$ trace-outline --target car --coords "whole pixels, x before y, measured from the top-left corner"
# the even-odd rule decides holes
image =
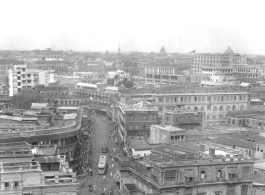
[[[102,153],[108,153],[108,149],[106,145],[103,145],[102,148]]]
[[[89,186],[89,191],[92,192],[93,190],[93,188],[91,184]]]

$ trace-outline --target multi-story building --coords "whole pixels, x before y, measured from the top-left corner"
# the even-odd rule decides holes
[[[129,136],[140,136],[149,137],[150,135],[150,125],[158,124],[158,109],[154,107],[146,107],[145,105],[141,106],[134,106],[128,105],[124,102],[119,102],[118,105],[117,113],[118,117],[118,130],[120,137],[123,142],[126,142],[126,138]]]
[[[195,74],[207,74],[210,76],[212,73],[217,71],[222,73],[228,76],[232,76],[233,72],[233,64],[238,61],[243,61],[242,57],[238,54],[234,53],[234,52],[230,47],[222,54],[210,54],[206,53],[200,54],[194,54],[194,60],[191,68],[194,75]]]
[[[253,81],[264,80],[265,78],[265,70],[264,66],[261,65],[257,66],[253,66],[247,65],[249,66],[241,66],[234,68],[234,75],[237,79],[247,81]]]
[[[48,71],[42,70],[31,69],[27,69],[27,65],[14,65],[14,68],[9,70],[9,95],[12,96],[16,94],[21,91],[22,88],[31,88],[35,86],[40,84],[48,87],[49,77]]]
[[[224,121],[228,111],[235,110],[245,110],[249,108],[249,97],[250,93],[245,89],[240,88],[236,87],[235,88],[231,87],[213,88],[185,87],[180,88],[171,86],[163,88],[148,88],[134,89],[126,90],[126,96],[130,95],[131,99],[142,97],[149,98],[153,99],[152,106],[158,106],[159,114],[163,115],[166,110],[171,110],[178,105],[182,104],[187,109],[204,112],[206,113],[206,122],[217,122]]]
[[[64,123],[64,118],[61,119],[61,122],[56,121],[56,124],[61,124],[60,126],[56,127],[53,126],[54,121],[54,117],[58,115],[60,108],[59,106],[52,115],[50,122],[43,125],[33,124],[28,124],[18,123],[20,117],[5,117],[6,120],[8,118],[9,122],[3,123],[4,121],[0,124],[0,143],[8,143],[12,142],[25,141],[33,145],[45,145],[54,144],[58,145],[59,155],[65,155],[66,159],[69,163],[72,168],[78,166],[79,159],[81,154],[80,153],[81,144],[80,143],[81,123],[83,110],[78,107],[70,107],[71,113],[76,113],[76,116],[73,123],[72,121],[70,126],[68,122]],[[60,113],[61,117],[69,113],[66,112]],[[25,120],[31,120],[29,118]],[[62,108],[65,109],[65,107]],[[12,131],[9,130],[12,129]]]
[[[174,108],[174,110],[166,110],[162,121],[163,121],[164,124],[167,125],[178,127],[183,129],[190,130],[196,129],[202,132],[204,132],[205,128],[205,112],[201,112],[197,109],[198,110],[189,110],[181,108],[181,105],[180,108]]]
[[[223,149],[216,146],[210,147],[208,151],[196,144],[188,143],[183,144],[177,143],[166,143],[153,149],[150,155],[140,160],[128,161],[121,162],[119,171],[120,175],[116,177],[122,193],[131,194],[138,192],[144,191],[149,194],[156,194],[167,195],[171,194],[184,195],[202,194],[203,195],[235,195],[237,194],[248,195],[252,194],[253,168],[254,160],[243,158],[233,152],[223,151]]]
[[[145,71],[145,82],[151,84],[149,83],[160,84],[173,84],[184,83],[188,83],[192,82],[190,76],[186,75],[184,75],[184,71],[189,70],[191,67],[192,61],[190,57],[184,57],[180,59],[175,59],[175,63],[169,63],[167,62],[166,64],[162,63],[154,63],[145,65],[141,65],[141,67],[144,67]]]
[[[45,50],[36,50],[32,52],[34,57],[38,59],[51,59],[60,60],[64,58],[64,52],[62,51],[54,51],[50,49],[52,48],[48,48]]]
[[[57,195],[65,194],[66,195],[77,195],[78,189],[77,191],[78,184],[76,180],[76,174],[68,167],[68,163],[65,160],[65,156],[60,155],[56,155],[57,149],[55,145],[43,146],[36,146],[32,147],[29,143],[18,142],[14,143],[0,143],[0,169],[1,185],[0,194],[3,195],[9,194],[24,195],[50,194]]]
[[[70,64],[68,61],[56,60],[42,60],[40,61],[36,61],[35,63],[39,65],[41,65],[45,64],[50,67],[52,67],[53,70],[62,71],[68,71],[68,68]]]

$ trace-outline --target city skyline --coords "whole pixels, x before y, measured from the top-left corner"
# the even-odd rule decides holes
[[[230,46],[236,53],[247,54],[265,54],[262,43],[265,42],[265,29],[260,26],[261,19],[265,17],[262,11],[261,1],[251,4],[246,1],[235,1],[231,2],[227,1],[217,2],[206,1],[202,2],[192,1],[168,1],[164,2],[160,1],[146,1],[142,2],[138,1],[131,2],[127,1],[99,1],[95,2],[89,1],[45,1],[45,3],[40,1],[20,1],[13,0],[3,2],[4,10],[0,13],[0,17],[6,18],[2,24],[5,28],[0,31],[0,50],[29,50],[51,48],[55,50],[93,51],[104,52],[107,50],[110,52],[116,52],[120,43],[122,52],[142,51],[143,52],[158,52],[163,45],[168,53],[187,53],[193,50],[203,53],[221,53]],[[13,10],[11,15],[9,10]]]

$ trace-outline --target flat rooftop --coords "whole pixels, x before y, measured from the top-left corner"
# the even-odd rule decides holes
[[[151,150],[152,148],[143,137],[139,136],[135,136],[131,137],[128,137],[128,141],[134,150],[138,151],[143,150]]]
[[[172,132],[183,132],[187,131],[184,129],[172,126],[164,125],[152,125],[152,127],[154,127],[158,129],[161,129],[165,131]]]

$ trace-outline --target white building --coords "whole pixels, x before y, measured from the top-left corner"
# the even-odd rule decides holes
[[[34,87],[34,86],[39,84],[43,85],[48,86],[49,80],[49,74],[47,70],[29,69],[27,69],[27,65],[14,65],[14,68],[9,70],[9,96],[12,96],[16,94],[23,88]]]

